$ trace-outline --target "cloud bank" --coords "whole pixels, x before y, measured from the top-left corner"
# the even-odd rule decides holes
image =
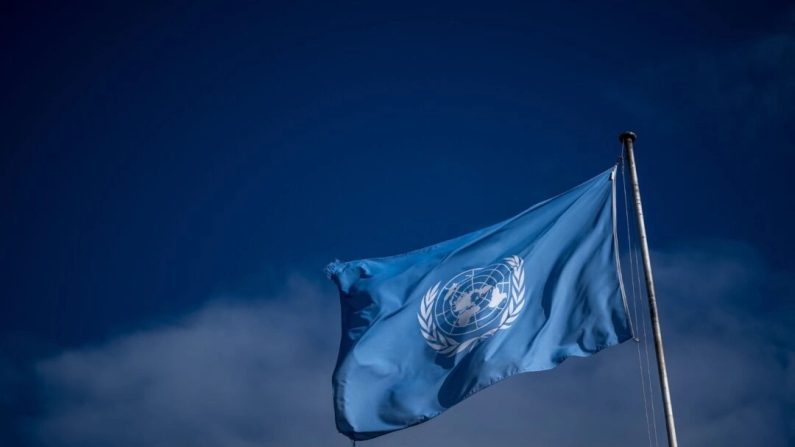
[[[339,327],[337,299],[330,284],[314,285],[306,279],[294,278],[282,295],[254,301],[217,301],[172,324],[142,330],[101,345],[68,351],[39,363],[36,368],[43,413],[29,423],[27,435],[33,444],[51,446],[305,446],[344,446],[350,443],[334,430],[330,378],[335,361]],[[795,357],[792,341],[792,289],[743,246],[716,244],[655,255],[656,271],[677,422],[682,445],[785,446],[795,440],[790,421],[795,420]],[[556,370],[520,375],[479,393],[430,422],[363,443],[371,447],[415,445],[452,446],[514,445],[601,446],[648,444],[636,344],[631,341],[587,359],[570,359]],[[660,443],[664,443],[664,427],[658,403],[655,414]]]
[[[47,414],[35,424],[33,434],[42,445],[63,446],[214,446],[323,445],[334,431],[330,408],[330,374],[334,364],[338,321],[336,303],[301,279],[292,279],[285,296],[254,302],[215,302],[172,325],[137,332],[102,346],[66,352],[37,366]]]

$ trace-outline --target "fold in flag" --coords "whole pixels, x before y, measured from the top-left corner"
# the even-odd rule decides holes
[[[338,430],[353,440],[366,440],[428,420],[478,391],[514,374],[553,368],[570,356],[588,356],[632,337],[619,268],[615,227],[615,167],[562,194],[540,203],[508,220],[445,242],[397,256],[330,264],[326,270],[341,292],[342,336],[338,360],[333,376],[335,416]]]

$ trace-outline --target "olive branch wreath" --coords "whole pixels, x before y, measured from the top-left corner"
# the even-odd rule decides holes
[[[511,288],[511,296],[507,307],[502,313],[499,326],[488,331],[480,336],[461,342],[456,341],[439,331],[433,317],[432,309],[439,292],[440,282],[427,291],[421,301],[418,317],[421,333],[429,346],[440,353],[445,355],[452,356],[471,348],[479,341],[493,335],[498,331],[509,328],[514,322],[525,305],[525,284],[523,260],[515,255],[505,259],[505,263],[510,267],[512,272],[510,284]]]

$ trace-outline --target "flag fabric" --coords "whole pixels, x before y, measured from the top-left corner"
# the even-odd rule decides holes
[[[326,271],[340,290],[342,333],[338,361],[333,375],[334,405],[338,431],[354,440],[366,440],[428,420],[478,391],[514,374],[553,368],[570,356],[584,357],[632,338],[617,254],[615,207],[615,167],[580,185],[500,223],[433,246],[390,257],[331,263]]]

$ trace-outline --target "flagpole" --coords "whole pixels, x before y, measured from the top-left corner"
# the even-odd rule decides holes
[[[623,145],[629,167],[632,192],[636,214],[640,245],[643,262],[652,328],[657,359],[658,369],[665,416],[669,447],[678,447],[677,441],[667,373],[661,332],[657,306],[647,238],[634,153],[634,142],[637,138],[634,132],[626,131],[618,137]]]

